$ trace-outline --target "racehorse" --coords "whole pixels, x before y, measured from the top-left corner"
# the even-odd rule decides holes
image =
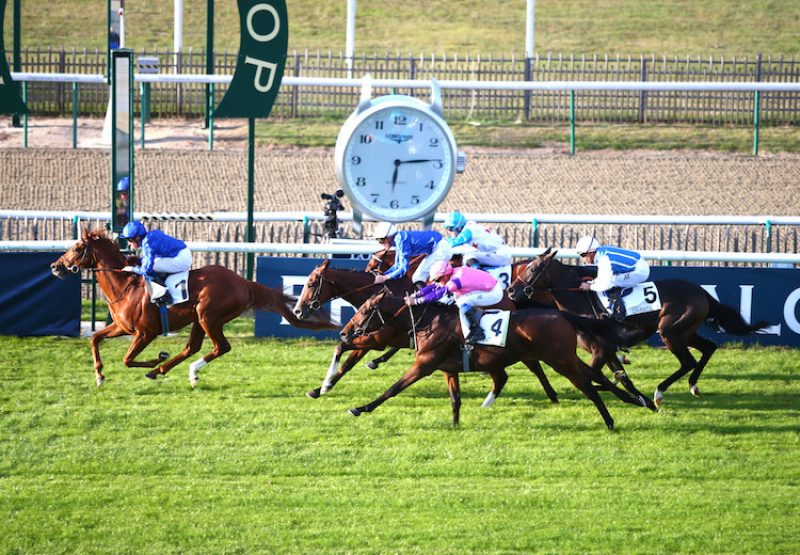
[[[669,279],[655,282],[662,305],[659,311],[632,315],[625,319],[619,334],[619,346],[631,346],[648,338],[657,332],[665,345],[680,362],[680,368],[660,383],[655,391],[653,399],[657,407],[662,404],[664,392],[676,381],[691,371],[688,381],[691,395],[700,398],[700,391],[697,385],[700,375],[717,348],[717,344],[699,335],[696,330],[705,322],[716,328],[732,334],[742,336],[750,334],[768,325],[764,320],[751,325],[746,322],[737,310],[716,300],[700,286],[683,280]],[[579,290],[581,279],[576,266],[566,265],[555,259],[556,252],[549,249],[533,261],[508,290],[512,299],[522,298],[539,289],[551,292],[560,310],[587,317],[598,317],[589,293]],[[690,346],[701,352],[700,361],[696,360],[689,350]]]
[[[213,343],[213,350],[190,365],[189,378],[193,388],[197,383],[199,369],[216,358],[230,351],[231,346],[223,333],[223,325],[237,317],[246,309],[257,308],[279,313],[293,325],[314,329],[336,329],[336,325],[319,317],[300,322],[290,310],[294,300],[278,289],[272,289],[245,279],[225,267],[213,265],[189,271],[189,300],[168,308],[168,329],[176,330],[192,324],[187,344],[181,353],[169,360],[167,352],[154,359],[139,362],[134,359],[162,332],[159,308],[151,302],[145,289],[143,276],[122,270],[126,261],[118,247],[101,228],[90,232],[84,229],[80,240],[51,265],[51,274],[60,278],[87,268],[94,270],[99,285],[107,299],[113,322],[91,336],[91,342],[97,386],[102,385],[105,380],[98,344],[105,338],[132,335],[133,340],[123,360],[126,366],[154,368],[144,376],[151,379],[163,374],[199,350],[206,334]]]
[[[374,273],[330,268],[329,260],[325,260],[311,272],[294,308],[295,315],[302,318],[318,309],[324,304],[335,298],[342,298],[354,306],[359,308],[381,285],[374,285]],[[306,395],[312,398],[318,398],[321,394],[329,392],[339,380],[353,368],[374,347],[360,349],[341,341],[335,348],[331,363],[321,387],[310,390]],[[376,369],[380,363],[385,362],[401,348],[409,348],[409,335],[405,333],[392,336],[391,340],[377,347],[381,350],[390,347],[386,354],[366,364],[372,369]],[[374,271],[384,270],[393,263],[394,251],[381,251],[372,257],[366,268]],[[395,280],[389,280],[384,284],[392,294],[403,295],[415,289],[408,275]],[[557,402],[557,395],[550,384],[541,367],[538,363],[530,369],[538,378],[551,402]],[[409,273],[412,273],[423,257],[416,257],[410,264]],[[347,350],[352,351],[340,368],[338,365],[341,355]]]
[[[357,347],[373,347],[383,344],[392,336],[413,331],[416,343],[415,360],[411,368],[382,395],[366,405],[349,410],[354,416],[373,411],[386,400],[398,394],[415,382],[439,369],[445,373],[451,400],[453,426],[458,425],[461,403],[458,373],[463,370],[462,350],[463,336],[456,307],[428,303],[423,310],[413,310],[406,305],[403,298],[390,295],[388,289],[378,293],[363,304],[340,333],[343,340]],[[639,406],[648,406],[644,398],[636,398],[614,386],[602,373],[594,371],[579,359],[576,354],[577,336],[573,322],[579,325],[582,319],[563,314],[553,309],[532,308],[511,312],[506,347],[475,345],[472,350],[475,366],[492,377],[495,385],[483,405],[488,407],[500,393],[507,380],[506,367],[520,361],[532,369],[544,362],[566,377],[594,403],[608,428],[613,430],[614,422],[592,381],[596,381],[623,401]]]

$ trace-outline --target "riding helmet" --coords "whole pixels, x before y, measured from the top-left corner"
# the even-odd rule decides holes
[[[449,276],[453,271],[453,267],[446,261],[437,261],[431,266],[430,273],[430,280],[435,281],[439,280],[442,276]]]
[[[585,236],[580,238],[576,246],[576,250],[578,254],[582,256],[586,253],[596,251],[600,245],[596,238],[592,236]]]
[[[394,236],[397,232],[396,226],[389,222],[379,222],[373,231],[372,238],[377,240],[381,240],[385,238]]]
[[[120,235],[120,238],[127,239],[132,239],[143,236],[147,234],[147,232],[143,224],[139,221],[134,220],[127,223],[124,227]]]
[[[129,177],[127,176],[123,176],[125,177],[121,178],[117,185],[116,190],[119,192],[128,191],[129,189]]]
[[[467,221],[464,215],[458,210],[453,210],[455,211],[450,212],[443,223],[443,227],[446,229],[451,229],[459,231],[466,225]]]

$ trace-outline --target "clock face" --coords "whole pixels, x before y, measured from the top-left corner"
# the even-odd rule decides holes
[[[428,111],[401,104],[367,110],[351,130],[343,128],[343,132],[350,133],[346,144],[339,154],[338,168],[344,189],[351,201],[365,212],[377,218],[397,222],[413,220],[432,213],[447,194],[455,173],[455,154],[452,136],[443,121]]]

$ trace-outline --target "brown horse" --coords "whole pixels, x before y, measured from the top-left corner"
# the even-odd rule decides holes
[[[382,291],[363,304],[341,332],[341,338],[357,347],[372,347],[384,344],[393,336],[413,331],[416,341],[415,362],[405,375],[372,403],[349,410],[354,416],[373,411],[386,400],[398,394],[415,382],[439,369],[445,373],[451,400],[453,426],[458,424],[461,404],[458,375],[463,369],[462,353],[463,337],[457,310],[454,306],[429,304],[422,308],[409,309],[402,298],[390,295],[388,291]],[[491,346],[475,345],[472,355],[475,367],[489,374],[495,383],[483,406],[489,406],[500,393],[507,380],[506,367],[521,361],[533,370],[542,361],[566,377],[595,404],[608,428],[613,429],[613,420],[592,382],[594,380],[625,402],[640,406],[647,406],[644,398],[637,399],[613,385],[601,373],[593,371],[576,356],[577,336],[573,323],[583,319],[566,316],[555,309],[526,309],[512,312],[506,344],[503,348]]]
[[[336,325],[319,317],[300,322],[290,310],[294,300],[280,291],[246,280],[222,266],[208,266],[191,271],[189,277],[189,301],[170,307],[168,314],[168,328],[175,330],[192,324],[187,344],[180,354],[165,362],[168,355],[162,352],[157,359],[138,361],[134,359],[162,332],[158,307],[151,303],[142,276],[121,270],[126,261],[118,246],[100,229],[90,232],[84,228],[82,239],[51,265],[52,274],[60,278],[87,268],[95,270],[97,281],[107,299],[113,322],[92,336],[91,342],[97,386],[101,386],[105,379],[98,344],[105,338],[132,335],[133,340],[124,358],[125,366],[154,368],[145,376],[152,379],[165,374],[172,368],[199,350],[206,334],[213,343],[213,350],[190,365],[189,377],[193,388],[197,381],[199,368],[231,350],[231,346],[223,333],[223,325],[239,316],[245,309],[256,308],[277,312],[294,325],[315,329],[336,329]]]
[[[716,343],[699,335],[696,331],[705,321],[716,328],[722,328],[728,333],[742,336],[750,334],[768,325],[767,321],[748,325],[737,310],[716,300],[700,286],[683,280],[671,279],[655,282],[662,305],[659,311],[629,316],[618,329],[616,344],[622,347],[634,345],[645,340],[657,332],[666,346],[680,362],[680,368],[660,383],[655,392],[653,401],[659,407],[663,400],[663,393],[676,381],[691,371],[688,381],[691,395],[699,397],[698,379],[717,347]],[[578,289],[582,280],[578,267],[565,265],[555,259],[556,251],[548,250],[534,260],[509,289],[509,296],[514,300],[534,293],[537,289],[551,292],[560,310],[587,317],[598,317],[590,295]],[[690,346],[700,351],[701,357],[698,362],[689,351]]]
[[[360,307],[374,292],[384,289],[381,285],[374,286],[374,273],[330,268],[329,260],[325,260],[310,274],[294,308],[295,315],[303,318],[334,298],[342,298],[356,307]],[[383,356],[367,363],[368,368],[376,369],[380,363],[385,362],[401,348],[409,348],[409,335],[406,332],[392,336],[390,340],[380,346],[364,348],[358,348],[341,341],[335,348],[331,363],[321,387],[310,390],[307,395],[313,399],[327,392],[364,357],[369,350],[389,348]],[[415,289],[408,275],[402,278],[388,281],[384,284],[391,294],[401,296]],[[376,270],[384,270],[393,263],[394,251],[383,251],[374,255],[367,267]],[[539,380],[549,399],[553,402],[557,403],[557,396],[540,365],[537,363],[529,367]],[[412,273],[423,257],[417,257],[410,265],[409,273]],[[343,364],[338,366],[342,353],[352,351]],[[505,309],[514,308],[506,305]]]

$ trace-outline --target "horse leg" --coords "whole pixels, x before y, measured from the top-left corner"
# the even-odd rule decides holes
[[[489,372],[493,383],[493,387],[482,404],[481,408],[489,408],[495,401],[501,392],[508,380],[508,374],[502,367],[499,371]],[[540,371],[541,367],[539,367]]]
[[[608,429],[613,431],[614,427],[614,422],[602,399],[596,389],[588,378],[577,376],[571,377],[567,376],[570,381],[592,401],[601,415]]]
[[[175,366],[189,357],[200,349],[204,340],[205,332],[198,322],[194,322],[190,330],[189,338],[185,347],[180,353],[171,359],[165,362],[159,367],[144,375],[145,377],[155,380],[158,375],[164,375]],[[190,382],[196,384],[198,378],[196,374],[197,368],[194,368],[194,362],[189,373]]]
[[[696,397],[700,398],[700,391],[697,385],[700,376],[711,357],[717,349],[717,344],[694,333],[688,340],[689,346],[701,351],[701,357],[689,378],[690,393]]]
[[[104,383],[105,377],[102,372],[103,366],[99,351],[99,344],[103,339],[122,336],[127,334],[127,331],[121,328],[116,322],[112,323],[95,333],[91,337],[90,342],[94,363],[94,367],[96,378],[96,383],[98,387]]]
[[[445,377],[451,401],[452,413],[452,425],[454,428],[459,425],[461,401],[459,377],[457,372],[449,373],[445,373]]]
[[[655,404],[644,395],[633,383],[627,374],[615,351],[600,350],[592,352],[590,368],[594,373],[599,374],[603,378],[597,383],[601,383],[604,389],[609,391],[624,402],[648,408],[652,411],[656,412],[658,410]],[[626,394],[602,374],[601,369],[604,363],[608,366],[614,376],[633,397]]]
[[[540,362],[536,359],[527,360],[522,361],[529,369],[533,373],[534,373],[539,380],[547,396],[553,404],[558,404],[558,399],[557,394],[552,387],[541,366]]]
[[[396,382],[391,386],[380,396],[373,401],[364,406],[348,409],[353,416],[358,416],[362,413],[367,412],[371,412],[388,399],[395,396],[420,379],[427,376],[431,375],[435,369],[433,365],[427,364],[425,365],[416,363]]]
[[[194,388],[199,380],[198,371],[204,366],[215,359],[225,354],[231,350],[231,345],[223,333],[223,328],[224,322],[216,322],[212,324],[201,318],[200,325],[205,333],[213,343],[213,350],[190,365],[189,376],[191,386]],[[170,369],[162,367],[161,371],[165,374]],[[202,342],[202,335],[199,334]],[[190,343],[192,338],[190,336]]]
[[[164,352],[160,353],[158,358],[144,361],[135,361],[135,357],[139,355],[157,336],[146,332],[135,333],[131,344],[123,359],[124,364],[128,367],[144,367],[153,368],[165,360],[168,355]]]
[[[379,365],[386,362],[400,350],[399,346],[390,349],[385,353],[379,357],[373,360],[366,363],[367,368],[374,370],[377,369]]]
[[[309,391],[306,395],[311,398],[318,398],[321,394],[325,394],[332,390],[336,383],[356,365],[366,354],[369,350],[355,350],[351,352],[341,367],[336,370],[341,353],[346,350],[344,343],[340,343],[334,350],[334,355],[329,370],[321,387]]]
[[[697,366],[697,362],[691,354],[683,337],[676,335],[670,335],[662,334],[662,339],[667,348],[670,350],[680,363],[679,369],[659,384],[655,392],[653,401],[658,408],[663,403],[663,393],[675,382]]]

